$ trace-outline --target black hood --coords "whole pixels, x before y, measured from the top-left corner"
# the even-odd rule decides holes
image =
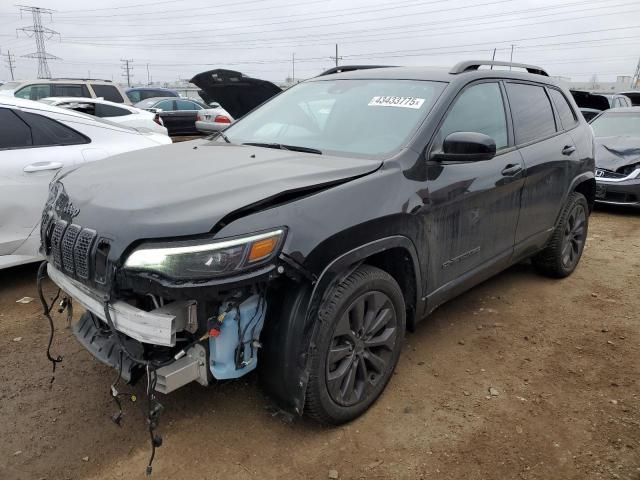
[[[240,118],[251,110],[282,91],[279,87],[269,81],[247,77],[240,72],[222,69],[216,69],[197,74],[189,81],[202,89],[199,94],[206,103],[217,102],[236,119]]]
[[[597,149],[596,150],[596,167],[615,172],[619,169],[628,166],[636,164],[640,164],[640,137],[622,136],[614,136],[612,137],[606,137],[596,138]]]
[[[76,214],[74,218],[67,220],[87,228],[91,228],[112,239],[120,251],[136,240],[194,235],[210,232],[224,218],[227,223],[249,206],[254,210],[267,208],[372,172],[380,168],[381,162],[376,161],[320,155],[196,140],[119,155],[100,161],[87,164],[63,176],[59,180]]]

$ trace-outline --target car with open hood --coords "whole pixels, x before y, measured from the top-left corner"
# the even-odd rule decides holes
[[[636,207],[640,207],[640,107],[611,109],[602,113],[591,122],[595,137],[597,147],[596,152],[596,180],[597,184],[596,201],[602,203]]]
[[[364,413],[382,393],[396,366],[405,334],[441,304],[517,262],[530,258],[540,272],[559,279],[573,273],[584,248],[595,188],[592,132],[567,92],[537,66],[469,60],[448,70],[420,67],[373,68],[318,76],[277,95],[215,136],[144,152],[121,155],[57,177],[52,183],[40,228],[48,276],[87,311],[72,328],[79,341],[98,359],[117,368],[121,377],[131,382],[145,374],[152,406],[156,403],[153,390],[168,393],[192,381],[205,385],[242,376],[257,368],[265,390],[285,408],[330,424],[344,423]]]

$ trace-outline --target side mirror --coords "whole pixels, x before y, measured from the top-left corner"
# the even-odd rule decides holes
[[[215,108],[220,108],[220,104],[217,102],[210,102],[209,105],[210,107]]]
[[[473,132],[454,132],[445,137],[441,152],[433,152],[430,157],[431,160],[440,161],[474,162],[488,160],[492,159],[496,153],[496,145],[494,139],[484,134]]]

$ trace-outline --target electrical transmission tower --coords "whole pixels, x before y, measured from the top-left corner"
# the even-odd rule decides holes
[[[11,76],[11,80],[15,80],[14,76],[15,60],[15,55],[11,54],[8,50],[7,53],[2,55],[5,57],[6,63],[10,71]]]
[[[45,39],[50,39],[55,35],[59,35],[59,33],[42,25],[42,14],[47,14],[51,17],[53,10],[37,7],[21,5],[17,5],[20,9],[20,13],[31,13],[34,25],[17,29],[17,31],[21,31],[29,37],[35,38],[36,44],[36,52],[22,56],[28,58],[38,58],[38,78],[51,78],[51,73],[47,61],[60,58],[46,52],[45,43]]]
[[[121,62],[123,62],[123,65],[121,67],[124,73],[121,75],[127,79],[127,83],[128,87],[131,87],[131,72],[134,68],[130,64],[134,61],[131,59],[121,59]]]

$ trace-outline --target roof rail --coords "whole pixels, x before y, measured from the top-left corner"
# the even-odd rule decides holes
[[[452,74],[458,74],[470,71],[478,70],[480,66],[506,66],[526,69],[528,73],[546,76],[549,76],[547,72],[540,67],[533,65],[509,62],[499,61],[468,60],[460,62],[453,66],[449,73]]]
[[[55,78],[43,79],[44,80],[66,80],[87,81],[99,81],[104,82],[113,83],[112,80],[105,79],[89,78],[83,78],[63,77],[59,77]]]
[[[327,70],[323,72],[317,76],[322,76],[339,73],[361,70],[392,67],[392,65],[346,65],[342,66],[337,66]]]

